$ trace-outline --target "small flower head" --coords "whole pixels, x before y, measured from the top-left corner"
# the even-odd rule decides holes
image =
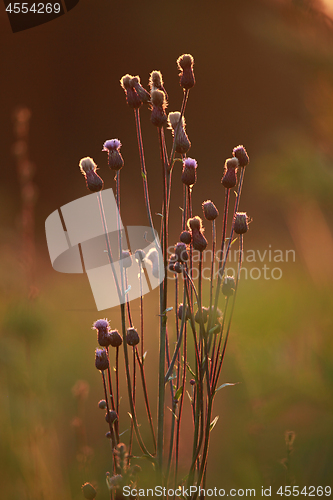
[[[108,166],[113,170],[117,171],[121,169],[124,165],[124,161],[122,156],[120,152],[120,149],[122,145],[120,141],[117,139],[112,139],[104,142],[102,151],[107,151],[108,155]]]
[[[180,304],[179,304],[177,313],[178,315],[179,320],[182,320],[183,313],[184,307],[182,303]],[[185,316],[185,320],[189,320],[191,318],[191,314],[188,304],[186,307]]]
[[[189,54],[182,54],[177,60],[177,64],[180,71],[180,84],[183,88],[187,90],[192,88],[195,84],[195,79],[193,71],[193,67],[194,61],[193,56]]]
[[[160,128],[166,124],[167,120],[167,116],[165,112],[166,106],[167,108],[167,103],[164,92],[161,90],[156,89],[151,92],[151,100],[152,106],[151,121],[154,125]]]
[[[143,103],[149,102],[150,100],[150,95],[142,86],[140,82],[140,77],[138,76],[136,76],[132,78],[130,84],[136,91],[140,99]]]
[[[208,319],[209,312],[209,308],[205,307],[202,307],[202,319],[204,324],[207,323]],[[200,310],[198,309],[195,315],[195,321],[196,323],[200,323]]]
[[[249,162],[249,157],[245,148],[241,144],[233,149],[233,156],[237,158],[239,162],[239,166],[241,167],[245,167]]]
[[[222,286],[222,294],[228,297],[233,295],[236,286],[235,279],[233,276],[226,276],[223,281]]]
[[[108,410],[110,411],[106,413],[105,418],[106,422],[113,424],[118,418],[117,412],[113,410]]]
[[[119,330],[113,330],[109,332],[109,345],[111,345],[113,347],[119,347],[122,343],[122,338],[118,331]]]
[[[235,157],[226,160],[225,165],[224,171],[224,175],[221,180],[222,183],[225,188],[229,189],[233,187],[237,184],[237,169],[239,165],[239,160]]]
[[[191,242],[191,234],[189,231],[183,230],[179,238],[181,242],[187,244],[185,245],[189,245]]]
[[[104,410],[105,408],[106,410],[107,406],[106,400],[102,399],[104,400],[100,400],[98,404],[98,406],[99,408]]]
[[[110,342],[109,341],[109,323],[107,319],[98,319],[93,325],[93,329],[97,330],[97,336],[99,345],[105,347],[109,346]]]
[[[202,225],[202,221],[200,217],[196,216],[188,220],[187,224],[190,229],[191,229],[192,237],[192,244],[194,249],[200,251],[198,252],[203,252],[207,246],[208,243],[207,240],[203,234],[204,229],[203,229]]]
[[[134,347],[136,345],[140,342],[140,339],[137,330],[134,328],[132,327],[127,329],[127,333],[126,338],[127,344]]]
[[[246,212],[236,212],[234,219],[234,232],[237,234],[243,234],[247,232],[249,228],[249,219]]]
[[[188,186],[191,186],[195,184],[197,179],[196,171],[197,167],[197,163],[195,159],[190,158],[186,158],[183,162],[183,170],[181,175],[181,179],[184,184]]]
[[[96,490],[90,483],[86,483],[81,487],[84,498],[88,500],[94,500],[97,494]]]
[[[109,361],[108,357],[107,352],[105,349],[101,349],[97,348],[95,351],[95,365],[98,370],[102,371],[106,370],[109,366]]]
[[[133,76],[127,74],[122,77],[120,81],[121,85],[124,90],[125,91],[127,104],[133,109],[138,109],[142,104],[142,102],[137,92],[133,86],[132,80]]]
[[[151,92],[155,90],[160,90],[164,92],[166,99],[167,100],[168,100],[168,96],[164,86],[163,78],[161,72],[157,70],[155,70],[151,72],[149,80],[149,84]]]
[[[216,219],[219,214],[219,213],[216,207],[212,201],[210,200],[206,200],[208,201],[203,202],[202,206],[205,218],[211,221]]]
[[[81,171],[84,176],[86,181],[86,185],[89,190],[93,192],[97,192],[103,189],[103,185],[104,185],[103,181],[100,176],[96,173],[97,167],[92,158],[87,157],[80,159],[79,166]]]
[[[183,116],[181,123],[178,127],[178,125],[180,118],[180,112],[170,112],[168,115],[168,128],[172,130],[172,134],[174,138],[175,142],[175,151],[180,154],[184,154],[188,152],[191,146],[191,142],[190,142],[185,130],[186,126],[185,123],[185,119]]]

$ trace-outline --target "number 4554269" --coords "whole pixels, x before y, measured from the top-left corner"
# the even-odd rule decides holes
[[[282,486],[278,489],[277,494],[283,496],[296,496],[300,495],[317,497],[324,496],[331,496],[331,486],[317,486],[319,487],[312,486],[300,488],[299,486]]]
[[[49,14],[54,13],[58,14],[61,9],[60,3],[33,3],[29,8],[29,4],[26,2],[21,3],[16,1],[15,3],[11,3],[6,7],[6,11],[10,13],[19,14],[21,13],[24,14],[31,12],[32,13],[39,13],[43,14],[45,13]]]

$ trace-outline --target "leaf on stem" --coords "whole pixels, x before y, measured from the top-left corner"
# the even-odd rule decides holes
[[[141,175],[144,180],[148,179],[147,178],[146,174],[142,171],[141,170]]]
[[[210,424],[209,431],[210,429],[210,433],[212,431],[216,424],[219,418],[219,416],[216,416]]]
[[[239,384],[239,382],[235,382],[237,383],[225,383],[220,386],[216,389],[215,393],[219,391],[221,389],[227,386],[231,386]]]
[[[171,412],[176,420],[178,420],[178,418],[174,411],[169,407],[167,407]]]
[[[177,390],[175,394],[174,399],[178,401],[183,392],[183,386],[180,386]]]

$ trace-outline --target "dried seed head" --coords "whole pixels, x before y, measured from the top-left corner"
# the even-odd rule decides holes
[[[181,175],[181,179],[184,184],[188,186],[190,186],[194,185],[197,179],[196,171],[197,167],[197,163],[195,159],[190,158],[186,158],[183,162],[183,170]]]
[[[111,345],[113,347],[119,347],[122,343],[122,338],[118,331],[119,330],[113,330],[109,332],[109,345]]]
[[[239,162],[239,166],[241,167],[245,167],[249,162],[249,157],[245,148],[241,144],[233,149],[233,156],[237,158]]]
[[[226,276],[222,284],[222,291],[223,295],[228,296],[226,297],[232,296],[235,290],[236,285],[235,280],[233,276]]]
[[[164,95],[163,91],[157,89],[151,92],[151,101],[153,106],[159,107],[163,109],[164,111],[167,106],[167,103],[165,97],[165,93]]]
[[[140,341],[138,333],[135,328],[131,327],[132,328],[128,328],[127,331],[126,340],[128,345],[133,346],[137,345]]]
[[[158,252],[155,248],[151,248],[148,252],[146,256],[146,260],[150,262],[152,267],[152,273],[155,278],[159,278],[159,256]]]
[[[189,245],[191,242],[191,233],[188,231],[184,230],[180,235],[179,239],[180,239],[181,242],[187,244],[185,245]]]
[[[180,71],[180,84],[184,89],[188,89],[192,88],[195,84],[195,79],[193,71],[193,67],[194,61],[193,56],[189,54],[182,54],[177,60],[177,64]]]
[[[211,221],[216,219],[219,214],[219,213],[216,207],[212,201],[210,200],[206,200],[208,201],[203,202],[202,206],[205,218]]]
[[[151,114],[151,122],[156,126],[160,128],[167,123],[167,116],[165,112],[167,105],[165,95],[163,91],[157,89],[152,91],[151,94],[152,111]]]
[[[121,142],[117,139],[111,139],[113,140],[108,140],[103,144],[103,148],[102,151],[107,151],[108,155],[108,166],[113,170],[119,171],[124,165],[124,161],[122,156],[120,152],[120,147],[122,146]]]
[[[118,418],[117,412],[113,410],[108,410],[110,411],[106,413],[105,418],[106,422],[113,424]]]
[[[237,234],[243,234],[247,232],[249,228],[248,224],[249,220],[247,213],[243,212],[236,212],[234,219],[234,232]]]
[[[105,349],[101,349],[97,348],[95,351],[95,365],[98,370],[102,371],[106,370],[109,366],[109,362],[107,352]]]
[[[188,220],[187,224],[190,229],[191,229],[192,235],[192,244],[194,249],[200,251],[200,252],[204,251],[207,246],[208,242],[207,241],[203,234],[204,229],[203,229],[202,225],[202,221],[200,217],[196,216]]]
[[[103,189],[103,185],[104,185],[103,181],[100,176],[96,172],[97,166],[94,162],[92,158],[88,157],[80,159],[79,166],[81,171],[84,176],[86,181],[86,185],[89,190],[93,192],[97,192]]]
[[[190,142],[185,130],[186,125],[185,124],[185,119],[186,118],[182,117],[182,121],[177,132],[175,147],[175,151],[180,154],[184,154],[188,152],[191,146],[191,142]],[[173,137],[175,137],[177,127],[180,117],[180,112],[170,112],[168,115],[168,128],[172,130]]]
[[[150,94],[142,86],[140,82],[140,77],[138,76],[136,76],[132,78],[130,83],[131,85],[136,91],[139,97],[143,103],[149,102],[150,100]]]
[[[186,244],[180,242],[176,244],[174,251],[178,261],[182,263],[187,261],[188,259],[188,255],[186,247]]]
[[[85,498],[88,500],[94,500],[97,494],[96,490],[90,483],[86,483],[81,487],[84,498]]]
[[[100,409],[104,409],[103,410],[107,408],[107,405],[105,400],[103,399],[104,400],[100,400],[98,404],[98,406]]]
[[[236,172],[237,174],[237,169],[233,168],[227,168],[225,172],[223,178],[222,176],[221,182],[224,187],[228,189],[230,189],[236,186],[237,182],[237,177]]]
[[[93,325],[93,329],[97,330],[97,337],[99,345],[102,346],[106,347],[110,345],[109,338],[109,323],[107,319],[98,319]]]
[[[177,312],[179,320],[182,320],[183,310],[184,307],[182,303],[178,305],[178,312]],[[188,305],[186,305],[185,320],[189,320],[191,317],[191,313]]]
[[[142,104],[142,102],[137,92],[133,86],[132,82],[133,76],[128,74],[124,76],[123,76],[120,81],[121,85],[125,91],[127,104],[132,108],[134,109],[138,109]]]

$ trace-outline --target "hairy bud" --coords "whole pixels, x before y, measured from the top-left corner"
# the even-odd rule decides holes
[[[107,352],[105,349],[101,349],[97,348],[95,351],[95,365],[98,370],[102,371],[106,370],[109,366],[109,361],[108,357]]]
[[[108,153],[108,166],[113,170],[119,171],[124,165],[124,161],[122,156],[120,152],[120,149],[122,145],[120,141],[117,139],[111,139],[113,140],[108,140],[103,144],[103,148],[102,151],[107,151]]]
[[[137,345],[140,341],[138,333],[136,329],[132,327],[130,328],[128,328],[127,331],[126,340],[128,345],[133,346]]]
[[[177,64],[180,71],[180,84],[183,88],[187,90],[192,88],[195,84],[195,79],[193,71],[193,67],[194,61],[193,56],[189,54],[182,54],[177,60]]]
[[[197,179],[196,171],[197,167],[197,163],[195,159],[190,158],[186,158],[183,162],[183,170],[181,175],[181,179],[184,184],[188,186],[191,186],[195,184]]]
[[[249,157],[245,148],[241,144],[233,149],[233,156],[237,158],[239,162],[239,166],[241,167],[245,167],[249,162]]]
[[[120,83],[125,92],[127,104],[133,109],[139,109],[142,104],[142,102],[137,92],[133,86],[133,85],[132,81],[134,77],[132,75],[126,74],[121,78]]]
[[[234,232],[237,234],[243,234],[247,232],[249,228],[248,224],[249,220],[248,215],[244,212],[236,212],[234,220]]]
[[[208,201],[203,202],[202,206],[205,218],[211,221],[216,219],[219,214],[219,213],[216,207],[212,201],[210,200],[206,200]]]
[[[100,176],[96,173],[97,167],[92,158],[88,157],[80,159],[79,166],[81,171],[85,178],[87,188],[92,192],[98,192],[102,190],[104,183]]]

